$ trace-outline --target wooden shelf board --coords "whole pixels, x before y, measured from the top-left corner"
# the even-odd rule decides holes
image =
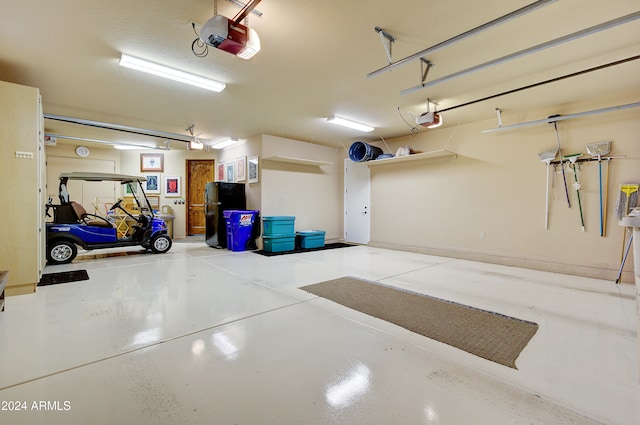
[[[456,158],[457,154],[453,152],[445,150],[438,150],[427,152],[414,154],[406,156],[395,157],[382,159],[378,160],[367,161],[367,165],[372,166],[384,165],[394,163],[434,159],[443,159]]]
[[[286,163],[302,165],[316,166],[320,167],[321,166],[334,164],[331,162],[321,161],[305,159],[292,157],[280,156],[271,156],[262,159],[265,160]]]

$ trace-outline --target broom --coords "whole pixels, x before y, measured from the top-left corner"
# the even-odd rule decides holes
[[[550,164],[555,158],[557,154],[558,150],[557,148],[553,148],[546,151],[539,153],[539,158],[542,162],[546,163],[546,186],[545,217],[545,229],[548,229],[549,207],[549,168]]]
[[[606,200],[603,202],[603,193],[602,170],[602,156],[609,154],[611,147],[611,141],[606,141],[587,145],[586,148],[588,152],[592,157],[598,157],[599,179],[599,190],[600,212],[600,236],[604,237],[606,233],[605,229],[606,215]]]

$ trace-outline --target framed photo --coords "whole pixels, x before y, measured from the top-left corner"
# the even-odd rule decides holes
[[[235,182],[235,172],[234,165],[236,165],[232,162],[225,164],[225,170],[226,176],[225,181],[228,182]]]
[[[246,181],[247,177],[246,175],[247,165],[247,159],[246,155],[241,157],[236,158],[236,181],[240,182],[242,181]]]
[[[181,197],[181,192],[180,177],[176,176],[176,177],[171,176],[171,177],[167,176],[164,180],[165,181],[164,188],[164,193],[166,197]]]
[[[226,170],[224,162],[219,162],[216,167],[216,181],[224,182],[225,180],[225,170]]]
[[[138,185],[130,184],[124,184],[124,196],[127,197],[135,196],[137,193]]]
[[[249,158],[248,163],[248,182],[251,183],[258,183],[259,179],[258,175],[259,167],[259,158],[258,156],[254,156]]]
[[[151,204],[152,209],[156,210],[160,208],[160,196],[148,196],[149,203]]]
[[[140,172],[164,172],[164,154],[160,153],[159,154],[153,153],[147,153],[143,154],[140,154]]]
[[[151,194],[160,194],[161,185],[160,178],[160,174],[146,174],[147,181],[143,183],[145,184],[144,188],[146,193]]]

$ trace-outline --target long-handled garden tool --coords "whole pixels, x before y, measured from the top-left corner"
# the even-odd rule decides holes
[[[606,236],[607,226],[607,218],[608,198],[608,190],[609,186],[608,182],[609,178],[609,172],[610,162],[611,158],[607,158],[606,170],[604,188],[605,193],[604,196],[603,220],[603,236]]]
[[[579,182],[577,173],[576,164],[577,159],[582,156],[582,153],[575,154],[564,156],[564,159],[571,163],[571,166],[573,170],[574,174],[575,184],[574,182],[573,187],[576,191],[578,202],[580,215],[581,225],[581,229],[584,233],[585,227],[582,207],[581,203],[580,190],[581,186]]]
[[[549,207],[549,170],[550,164],[555,158],[559,149],[553,148],[538,154],[541,161],[546,163],[546,182],[545,215],[545,229],[548,229]]]
[[[635,207],[638,199],[638,191],[640,188],[640,184],[630,183],[620,184],[620,192],[619,197],[616,203],[615,212],[619,220],[624,216],[628,214],[630,208]],[[622,243],[621,263],[624,265],[625,253],[625,242],[629,228],[625,227]]]
[[[599,177],[599,190],[600,212],[600,236],[603,237],[605,236],[605,221],[606,203],[603,203],[603,193],[602,170],[602,156],[606,155],[610,152],[611,146],[611,141],[592,144],[586,146],[587,152],[593,157],[598,157]]]
[[[561,167],[564,184],[565,193],[568,206],[570,208],[571,206],[566,178],[562,156],[559,137],[557,126],[557,122],[553,120],[553,122],[556,138],[558,149],[560,153],[560,167]],[[552,115],[554,116],[550,116],[547,118],[552,118],[560,116],[558,115]]]
[[[625,250],[622,258],[621,263],[617,277],[615,281],[616,284],[620,283],[621,278],[624,266],[625,266],[626,260],[633,241],[633,233],[631,233]],[[626,228],[625,230],[625,235],[626,233]]]

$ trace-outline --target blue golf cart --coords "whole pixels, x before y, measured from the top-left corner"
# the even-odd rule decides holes
[[[78,246],[86,250],[120,247],[140,246],[154,253],[167,253],[173,244],[164,221],[154,216],[151,205],[144,191],[142,182],[146,181],[146,177],[104,173],[74,172],[59,175],[59,196],[60,204],[52,204],[51,198],[46,206],[47,216],[51,218],[49,210],[53,210],[53,221],[46,223],[46,256],[49,264],[68,264],[76,258]],[[107,217],[89,213],[82,205],[69,199],[68,184],[69,180],[77,180],[95,182],[109,181],[128,186],[128,193],[134,194],[136,208],[139,214],[134,215],[122,206],[123,199],[119,199],[109,209]],[[125,234],[118,235],[117,220],[124,220],[131,224]]]

